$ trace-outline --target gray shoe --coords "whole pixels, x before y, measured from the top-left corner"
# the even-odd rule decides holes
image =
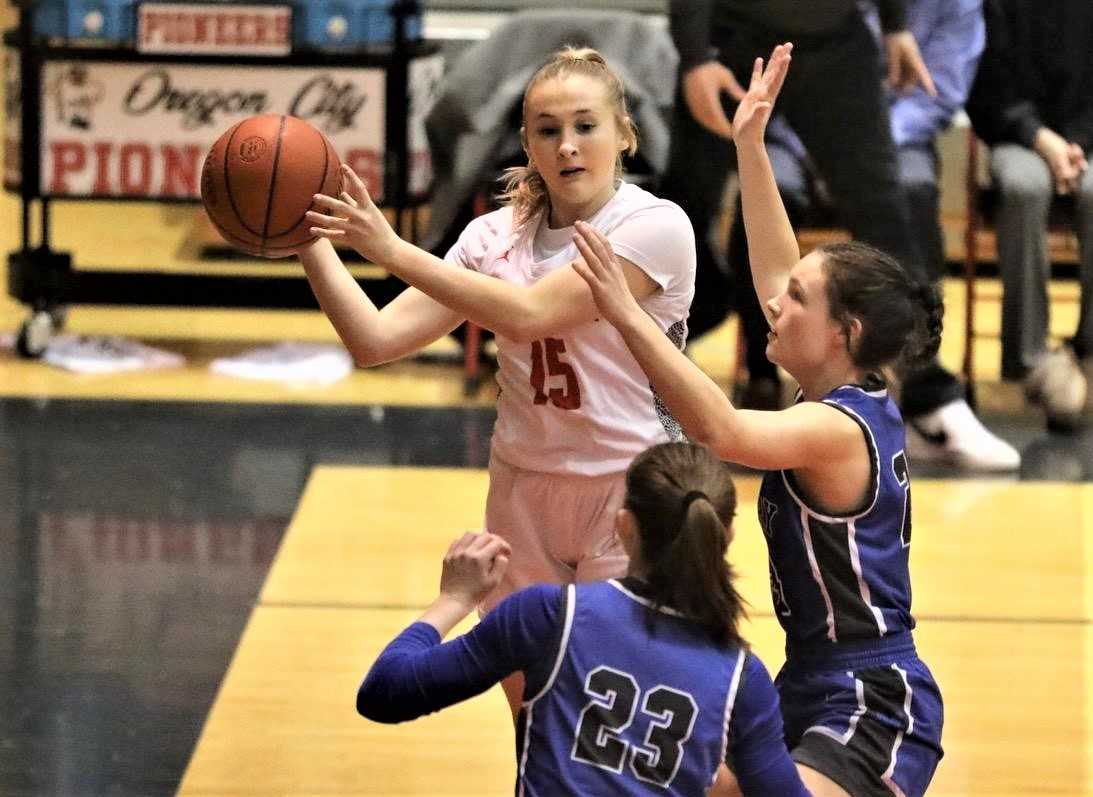
[[[1087,397],[1087,381],[1071,348],[1063,346],[1043,356],[1025,379],[1024,386],[1028,400],[1044,408],[1049,426],[1064,429],[1074,429],[1081,421]]]

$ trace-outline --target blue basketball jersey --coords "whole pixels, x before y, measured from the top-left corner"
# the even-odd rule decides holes
[[[758,502],[760,521],[768,543],[771,589],[775,612],[787,635],[787,654],[819,652],[836,643],[877,641],[914,628],[908,560],[911,535],[911,502],[903,420],[884,387],[846,385],[833,390],[821,399],[859,423],[871,456],[871,486],[861,508],[846,516],[832,516],[811,505],[799,488],[792,471],[769,471],[763,479]]]
[[[731,714],[747,655],[742,649],[715,645],[700,627],[667,608],[652,610],[650,602],[616,580],[569,586],[559,652],[544,686],[524,702],[518,753],[518,795],[600,794],[625,795],[704,794],[713,781],[718,765],[724,760]]]

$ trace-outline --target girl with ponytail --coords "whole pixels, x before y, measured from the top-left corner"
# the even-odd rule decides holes
[[[756,291],[771,328],[766,355],[798,380],[799,400],[790,408],[773,412],[736,410],[721,389],[684,356],[661,345],[628,291],[613,255],[594,230],[578,225],[583,262],[574,266],[588,282],[604,315],[617,329],[690,439],[705,443],[723,459],[766,471],[759,496],[759,515],[768,545],[773,608],[786,634],[787,663],[777,679],[788,742],[807,786],[817,795],[923,795],[941,757],[942,700],[936,681],[914,650],[909,563],[911,536],[910,473],[903,420],[885,385],[884,372],[895,363],[933,358],[941,336],[941,302],[935,286],[917,284],[892,257],[856,242],[824,246],[802,258],[779,195],[764,145],[764,129],[788,69],[791,45],[777,46],[765,70],[760,58],[732,123],[739,164],[743,212]]]
[[[481,607],[486,612],[513,590],[538,582],[572,583],[623,575],[627,559],[613,531],[614,516],[622,502],[625,468],[646,446],[681,438],[677,424],[658,401],[639,365],[610,325],[601,322],[589,288],[570,266],[580,255],[573,239],[578,219],[600,230],[617,253],[630,290],[672,346],[684,347],[695,276],[695,235],[683,210],[623,180],[622,157],[636,150],[637,138],[619,78],[596,50],[566,48],[535,73],[524,94],[520,135],[529,161],[506,176],[505,207],[472,220],[443,260],[400,239],[369,197],[362,181],[346,167],[341,198],[315,196],[318,211],[310,214],[318,241],[298,252],[316,297],[358,365],[371,366],[413,354],[468,319],[494,332],[498,348],[498,406],[490,457],[490,484],[484,526],[511,543],[511,561],[505,577]],[[342,265],[330,241],[344,243],[412,286],[378,310]],[[515,716],[524,697],[518,677],[504,684]]]
[[[705,448],[687,443],[667,443],[652,447],[635,458],[626,475],[626,500],[615,516],[615,529],[631,559],[626,578],[575,585],[537,585],[508,596],[469,633],[444,644],[440,641],[503,577],[512,550],[500,537],[470,533],[453,543],[443,563],[440,595],[417,622],[405,629],[381,654],[359,688],[356,709],[368,719],[391,723],[409,720],[479,694],[512,672],[524,672],[528,691],[519,719],[517,795],[627,795],[634,794],[697,795],[708,791],[724,761],[731,760],[743,795],[808,796],[786,748],[776,692],[765,667],[741,639],[737,623],[744,613],[725,554],[731,539],[736,497],[728,467]]]

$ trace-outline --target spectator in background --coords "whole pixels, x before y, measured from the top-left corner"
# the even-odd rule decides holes
[[[1053,0],[1047,3],[1028,0],[986,0],[987,45],[967,108],[976,132],[991,148],[991,174],[999,194],[995,227],[999,267],[1003,285],[1001,370],[1004,379],[1023,381],[1029,399],[1043,406],[1050,426],[1073,426],[1085,402],[1086,380],[1076,360],[1093,356],[1093,181],[1086,159],[1093,138],[1093,5],[1087,0]],[[1050,275],[1046,230],[1054,197],[1063,196],[1073,203],[1074,222],[1080,244],[1081,305],[1077,334],[1065,345],[1053,351],[1048,350],[1049,310],[1047,285]]]
[[[912,239],[924,270],[923,278],[937,283],[944,275],[946,259],[940,216],[939,191],[940,162],[935,140],[966,102],[985,42],[981,0],[911,0],[907,8],[907,28],[921,47],[922,57],[936,88],[935,96],[920,88],[911,92],[888,91],[892,138],[896,146],[900,182],[907,199]],[[916,461],[950,461],[966,467],[1004,470],[1019,466],[1018,452],[982,427],[963,398],[963,390],[956,377],[935,360],[906,375],[901,409],[908,418],[908,448]],[[833,203],[830,191],[799,138],[781,115],[773,119],[767,133],[768,148],[778,185],[795,226],[814,217],[817,207],[830,210]],[[745,324],[750,379],[769,380],[774,386],[752,390],[754,395],[781,395],[777,372],[765,358],[766,334],[754,339],[755,323]],[[734,224],[729,247],[730,262],[746,279],[750,275],[743,223]],[[756,304],[740,312],[762,313]],[[876,28],[878,20],[870,14],[869,23]]]
[[[680,77],[669,167],[659,192],[685,208],[695,228],[698,256],[695,299],[689,324],[692,339],[719,323],[727,311],[728,279],[720,269],[708,242],[711,222],[720,211],[724,182],[734,161],[729,141],[733,132],[722,105],[726,93],[735,101],[744,94],[736,75],[749,75],[754,58],[767,55],[776,42],[787,40],[794,42],[794,72],[783,89],[778,108],[802,142],[851,236],[893,254],[919,279],[937,277],[925,269],[926,256],[912,240],[912,215],[900,178],[901,169],[892,137],[881,65],[886,63],[888,89],[901,95],[920,84],[916,102],[933,101],[937,93],[906,15],[905,0],[877,0],[871,4],[845,0],[806,4],[787,0],[670,0],[670,26],[680,57]],[[983,427],[963,399],[963,385],[935,361],[904,376],[901,409],[920,444],[920,456],[985,470],[1012,470],[1020,466],[1019,452]],[[755,298],[742,235],[730,254],[730,270],[736,275],[736,295],[747,340],[764,341],[768,327]],[[741,406],[774,410],[782,404],[777,369],[766,360],[762,346],[752,346],[748,356],[749,383],[740,399]],[[870,5],[877,10],[881,29],[880,43],[865,18]],[[937,12],[952,3],[927,3]],[[877,64],[877,70],[861,69],[862,64]],[[734,228],[742,229],[738,213]]]

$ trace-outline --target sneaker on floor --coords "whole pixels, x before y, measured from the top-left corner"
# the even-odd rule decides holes
[[[1019,469],[1022,457],[1013,446],[993,433],[984,426],[964,400],[957,399],[932,412],[907,420],[907,453],[912,462],[943,462],[973,470],[1002,472]]]
[[[1043,356],[1025,379],[1024,386],[1028,400],[1039,405],[1044,409],[1049,427],[1070,430],[1080,425],[1087,394],[1087,381],[1072,350],[1066,345]]]

